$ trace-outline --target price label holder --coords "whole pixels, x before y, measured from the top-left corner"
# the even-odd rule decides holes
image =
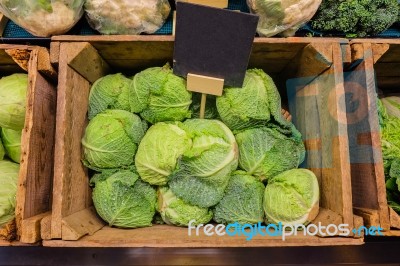
[[[197,92],[202,94],[200,117],[204,119],[204,114],[207,94],[221,96],[223,91],[223,86],[242,87],[247,68],[258,21],[258,16],[250,14],[183,2],[178,2],[177,7],[175,39],[173,66],[174,74],[187,78],[187,87],[189,91]]]

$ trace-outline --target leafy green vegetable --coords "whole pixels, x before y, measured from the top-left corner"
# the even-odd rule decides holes
[[[183,153],[191,147],[192,141],[190,137],[183,128],[182,124],[178,122],[174,124],[161,122],[150,127],[140,144],[135,159],[135,164],[138,172],[142,180],[153,185],[164,185],[168,183],[168,178],[175,169],[179,157],[181,157]]]
[[[278,128],[270,128],[266,127],[249,129],[237,134],[236,138],[239,148],[239,164],[240,168],[246,171],[250,175],[256,176],[262,181],[267,180],[274,176],[292,168],[296,168],[304,161],[305,155],[305,148],[301,138],[301,134],[292,126],[293,133],[292,136],[287,136],[279,132]]]
[[[143,32],[148,33],[153,33],[162,27],[170,12],[171,8],[168,0],[147,0],[143,1],[121,0],[107,1],[109,0],[85,0],[85,9],[88,21],[91,27],[103,34],[122,34],[135,35]]]
[[[4,225],[11,221],[15,216],[16,195],[17,189],[17,185],[19,173],[19,165],[15,163],[5,160],[0,161],[0,185],[1,183],[0,190],[0,226]]]
[[[206,105],[205,110],[205,119],[217,119],[219,118],[218,111],[216,105],[216,97],[212,95],[207,95]],[[190,116],[194,119],[196,118],[200,118],[201,95],[200,93],[199,93],[194,93],[193,96],[193,101],[190,107],[190,112],[191,110],[192,116]]]
[[[238,222],[240,224],[255,224],[264,220],[263,203],[263,198],[265,187],[261,182],[254,177],[242,171],[237,171],[233,173],[225,192],[225,194],[221,201],[215,206],[213,221],[226,224]]]
[[[191,116],[189,109],[191,102],[192,93],[186,90],[186,82],[184,79],[173,74],[172,70],[168,63],[163,67],[156,67],[150,68],[136,74],[133,79],[130,99],[131,103],[131,110],[135,113],[139,113],[144,119],[153,124],[165,121],[181,121]]]
[[[390,27],[396,21],[398,14],[398,5],[397,0],[323,0],[322,3],[312,21],[312,27],[318,30],[327,31],[339,31],[345,33],[349,37],[364,37],[370,35],[376,35]]]
[[[260,36],[270,37],[279,34],[286,37],[290,36],[294,36],[295,32],[303,25],[309,21],[315,13],[321,2],[321,0],[292,0],[288,1],[282,0],[247,0],[251,12],[257,14],[259,17],[259,21],[257,31]]]
[[[281,113],[281,99],[278,91],[271,77],[261,70],[257,69],[252,69],[247,71],[242,88],[225,88],[222,96],[217,98],[217,106],[218,112],[223,122],[234,132],[248,128],[264,126],[270,123],[274,123],[283,128],[290,129],[290,123],[285,120]]]
[[[184,201],[176,197],[171,190],[167,187],[160,187],[158,190],[158,209],[164,222],[167,224],[181,226],[188,226],[190,221],[195,220],[196,221],[191,224],[195,225],[208,223],[212,218],[212,211],[207,208],[203,208],[185,203]]]
[[[100,171],[103,169],[116,168],[132,165],[134,162],[134,156],[137,150],[138,145],[143,137],[147,129],[147,124],[136,115],[123,110],[106,110],[93,118],[89,123],[86,129],[82,141],[84,156],[83,163],[89,168]]]
[[[0,127],[5,128],[16,130],[22,130],[24,126],[25,119],[26,105],[26,99],[28,87],[28,74],[12,74],[12,75],[4,77],[0,79]]]
[[[381,101],[383,105],[386,109],[387,115],[399,118],[400,120],[400,97],[393,96],[391,97],[386,97],[382,99],[381,100]]]
[[[59,35],[66,32],[76,24],[83,14],[83,0],[0,0],[0,11],[17,24],[36,36],[46,37],[57,34]]]
[[[97,80],[93,85],[90,92],[89,99],[89,109],[88,116],[90,120],[97,114],[102,112],[107,109],[117,109],[122,110],[131,111],[129,99],[130,92],[131,80],[126,77],[120,73],[105,76]]]
[[[90,182],[93,187],[93,202],[97,212],[103,220],[105,220],[109,225],[124,228],[133,228],[150,226],[156,210],[156,204],[157,198],[155,189],[149,185],[139,180],[139,175],[132,169],[127,170],[105,170],[103,173],[94,175]]]
[[[264,202],[263,204],[267,223],[277,223],[281,222],[283,225],[306,224],[315,219],[319,211],[319,188],[317,179],[314,173],[306,169],[293,169],[282,173],[269,180],[264,193]]]
[[[6,153],[10,159],[17,163],[20,163],[21,151],[21,138],[22,132],[4,128],[2,129],[1,130],[1,135],[3,142],[4,147],[6,151]]]
[[[195,119],[189,119],[184,122],[185,130],[192,138],[192,145],[190,149],[185,152],[178,162],[177,168],[170,177],[169,185],[172,191],[175,195],[191,205],[207,208],[215,205],[222,199],[225,189],[228,184],[231,173],[237,168],[238,162],[238,156],[237,145],[233,134],[223,123],[217,120]]]
[[[0,161],[3,160],[3,159],[5,155],[5,149],[2,142],[1,138],[0,137]],[[0,131],[2,130],[0,127]]]

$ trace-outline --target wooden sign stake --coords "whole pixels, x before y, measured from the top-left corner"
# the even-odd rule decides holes
[[[221,96],[223,92],[224,79],[217,78],[200,75],[189,73],[187,76],[187,90],[194,92],[202,93],[200,109],[200,119],[204,119],[205,115],[205,111],[207,94]]]

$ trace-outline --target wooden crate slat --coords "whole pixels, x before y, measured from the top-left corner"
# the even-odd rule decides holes
[[[38,69],[39,64],[42,69],[51,67],[49,62],[42,61],[48,52],[45,48],[41,48],[33,46],[22,45],[0,44],[0,69],[3,75],[9,75],[15,73],[28,72],[28,77],[29,81],[26,106],[25,125],[22,131],[21,146],[21,157],[20,168],[16,201],[16,220],[17,238],[21,240],[10,243],[10,245],[24,245],[24,241],[31,243],[37,242],[40,232],[33,221],[40,221],[40,216],[51,209],[51,190],[52,184],[54,137],[56,102],[56,97],[55,80],[49,81],[42,76]]]
[[[381,146],[379,120],[377,110],[376,89],[378,88],[385,92],[395,92],[400,84],[400,76],[396,74],[396,67],[400,66],[400,40],[383,40],[376,39],[372,40],[352,40],[351,45],[356,66],[348,77],[347,84],[347,88],[354,91],[357,86],[364,89],[363,93],[364,103],[368,103],[366,107],[367,111],[360,112],[360,116],[365,115],[364,123],[354,124],[349,131],[349,137],[354,140],[349,143],[354,146],[352,149],[352,177],[353,201],[356,213],[363,216],[366,225],[379,225],[387,231],[392,227],[398,227],[399,216],[388,207],[386,196],[386,189]],[[361,148],[363,144],[365,149]]]
[[[132,230],[127,230],[111,228],[107,226],[102,229],[91,236],[86,236],[78,241],[59,241],[55,240],[42,242],[44,246],[63,247],[180,247],[189,248],[238,247],[265,247],[288,246],[316,246],[359,245],[363,244],[363,239],[334,237],[330,238],[322,238],[314,236],[304,236],[300,231],[298,236],[282,241],[280,237],[256,236],[250,241],[246,241],[244,236],[207,236],[201,233],[197,237],[192,230],[192,236],[188,236],[188,229],[179,227],[163,225],[153,225],[155,226],[144,228],[139,228]]]
[[[91,203],[91,195],[89,185],[87,170],[81,163],[81,157],[82,151],[81,144],[81,140],[88,121],[86,114],[88,109],[88,99],[90,87],[90,83],[68,65],[69,60],[69,56],[66,52],[71,47],[66,43],[62,43],[60,49],[61,55],[59,69],[59,78],[56,133],[55,150],[54,185],[53,194],[52,220],[51,231],[52,238],[61,238],[61,228],[62,218],[87,208]]]

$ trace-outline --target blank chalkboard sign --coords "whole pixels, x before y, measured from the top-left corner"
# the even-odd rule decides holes
[[[242,86],[247,67],[258,22],[258,16],[250,14],[182,2],[178,2],[177,4],[174,57],[173,69],[175,74],[186,78],[188,74],[198,75],[223,80],[224,85],[238,87]]]

